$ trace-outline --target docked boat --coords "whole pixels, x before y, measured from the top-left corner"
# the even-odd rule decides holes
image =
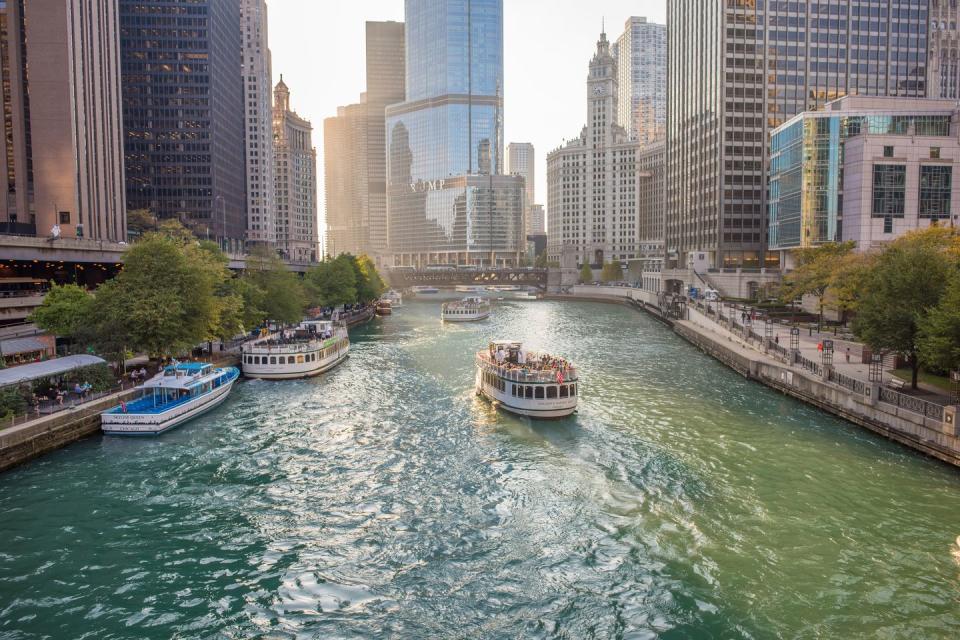
[[[445,303],[441,305],[441,319],[446,322],[467,322],[483,320],[490,316],[490,302],[486,299],[478,297],[468,297],[460,301]]]
[[[398,308],[402,306],[402,294],[395,290],[391,289],[384,294],[381,299],[390,302],[392,308]]]
[[[577,370],[565,359],[543,353],[527,352],[521,342],[499,341],[490,343],[489,348],[476,353],[476,392],[492,401],[498,407],[515,414],[537,418],[562,418],[570,415],[576,410],[579,387]]]
[[[376,314],[379,316],[385,316],[392,315],[392,303],[388,300],[384,299],[380,299],[376,305]]]
[[[328,321],[303,321],[296,329],[280,331],[242,347],[242,363],[243,373],[246,377],[278,380],[311,377],[328,371],[340,364],[348,357],[350,342],[345,324]]]
[[[209,363],[177,363],[166,367],[159,374],[138,387],[140,394],[135,400],[125,402],[101,414],[101,430],[108,435],[157,435],[170,430],[218,406],[226,399],[240,374],[236,367],[215,368]]]
[[[466,294],[472,297],[485,297],[489,294],[487,288],[483,286],[469,285],[457,285],[455,288],[455,292],[459,294]]]
[[[412,292],[415,298],[420,299],[430,299],[439,297],[441,292],[439,288],[428,286],[416,286],[412,288]]]
[[[521,290],[514,295],[514,299],[519,300],[538,300],[539,298],[538,294],[534,291],[528,290]]]

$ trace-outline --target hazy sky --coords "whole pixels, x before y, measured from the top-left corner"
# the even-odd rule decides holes
[[[539,203],[546,204],[546,153],[578,134],[586,119],[586,71],[604,19],[609,40],[613,41],[622,33],[624,22],[631,15],[645,16],[652,22],[665,23],[665,0],[504,0],[505,76],[505,142],[533,142],[537,157],[536,196]],[[368,20],[403,20],[403,0],[267,0],[269,11],[269,37],[273,58],[274,83],[282,73],[290,89],[292,107],[312,121],[318,156],[320,215],[323,220],[322,119],[336,114],[336,107],[356,102],[365,87],[364,23]]]

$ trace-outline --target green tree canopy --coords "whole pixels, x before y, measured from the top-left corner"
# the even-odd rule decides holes
[[[357,291],[357,279],[352,256],[342,255],[333,260],[321,263],[311,268],[305,276],[316,305],[333,307],[356,302],[358,298]]]
[[[922,360],[944,372],[960,370],[960,271],[955,268],[940,301],[920,323],[921,328],[920,351]]]
[[[158,226],[158,222],[156,218],[149,209],[135,209],[127,212],[127,226],[130,231],[141,234],[157,230]]]
[[[621,265],[618,261],[612,261],[604,264],[602,271],[601,278],[603,282],[615,282],[623,280],[623,273]]]
[[[188,245],[161,233],[150,233],[126,252],[123,269],[117,277],[101,286],[96,292],[93,309],[97,343],[101,350],[117,353],[118,348],[147,353],[153,357],[182,353],[208,338],[218,316],[218,309],[214,294],[220,274],[210,269],[210,258],[195,245]]]
[[[307,304],[307,296],[303,284],[295,273],[289,270],[275,253],[265,248],[258,248],[251,252],[247,259],[247,267],[244,277],[246,281],[240,292],[246,302],[255,304],[257,311],[251,310],[251,315],[262,314],[263,317],[282,323],[295,323],[301,321]]]
[[[819,323],[822,324],[826,293],[834,279],[835,268],[839,260],[853,252],[855,246],[854,242],[824,244],[816,247],[799,249],[795,253],[797,267],[784,276],[783,284],[780,290],[780,297],[783,302],[788,304],[805,295],[812,295],[818,299]]]
[[[355,256],[350,258],[354,268],[356,285],[357,301],[362,302],[370,302],[378,299],[385,291],[386,287],[372,260],[366,255]]]
[[[591,268],[589,264],[585,262],[582,266],[580,271],[579,278],[581,283],[588,283],[593,281],[593,273]]]
[[[892,243],[876,257],[875,263],[864,283],[864,291],[858,304],[858,314],[853,323],[855,334],[876,352],[891,351],[905,356],[912,371],[912,387],[916,389],[921,360],[920,346],[921,327],[928,323],[928,317],[933,309],[938,306],[945,289],[945,284],[953,268],[942,237],[939,241],[934,234],[919,232],[906,235]]]
[[[30,317],[30,321],[36,323],[38,327],[59,337],[72,338],[77,339],[85,332],[94,303],[94,297],[84,289],[76,284],[58,285],[54,284],[45,297],[42,304],[34,310]]]

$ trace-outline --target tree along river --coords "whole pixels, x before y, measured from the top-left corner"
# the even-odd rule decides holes
[[[225,406],[157,439],[90,438],[0,476],[0,638],[361,638],[528,637],[599,638],[943,638],[960,636],[960,572],[954,540],[960,532],[960,473],[744,379],[689,346],[657,322],[628,308],[585,303],[521,302],[496,305],[491,320],[469,325],[441,325],[437,303],[412,303],[356,332],[350,360],[333,372],[310,381],[241,383]],[[568,357],[579,367],[583,387],[578,415],[558,422],[532,422],[497,412],[473,393],[473,353],[497,338],[514,338]]]

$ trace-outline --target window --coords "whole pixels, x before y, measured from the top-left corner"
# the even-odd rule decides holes
[[[531,386],[526,386],[525,389],[525,398],[528,399],[532,399],[533,397],[533,387]]]
[[[884,218],[884,224],[883,233],[888,234],[892,233],[893,229],[893,225],[892,218],[888,216]]]
[[[69,224],[71,217],[69,211],[59,211],[59,224]]]
[[[572,397],[576,396],[576,384],[571,384],[570,387],[570,396]]]
[[[929,157],[932,159],[941,159],[941,147],[931,147],[929,151],[930,151]]]
[[[905,204],[905,192],[906,170],[905,165],[873,165],[873,216],[888,216],[903,217]]]
[[[894,146],[884,146],[883,151],[883,157],[887,158],[891,158],[894,157]]]
[[[556,386],[551,385],[547,387],[546,392],[546,399],[556,399],[558,392]]]
[[[562,398],[568,398],[569,396],[569,390],[568,385],[561,385],[559,389],[559,397]]]
[[[518,385],[512,383],[511,388],[511,396],[513,397],[517,397],[517,393]]]
[[[276,357],[272,356],[270,358],[270,364],[276,364]]]
[[[952,166],[933,165],[920,167],[919,217],[931,219],[949,219],[951,206],[952,182]]]
[[[537,386],[535,389],[535,398],[538,399],[544,399],[544,390],[543,386]]]

